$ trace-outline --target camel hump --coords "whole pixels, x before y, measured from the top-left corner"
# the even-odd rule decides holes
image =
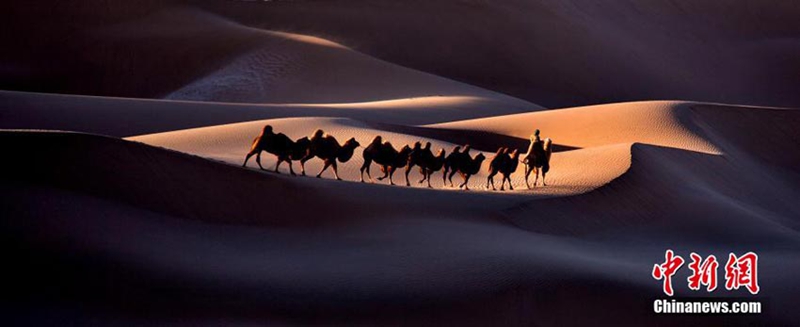
[[[328,141],[336,141],[338,143],[337,139],[332,135],[328,134],[325,134],[323,138]]]
[[[543,147],[545,151],[550,151],[550,148],[552,144],[552,140],[550,138],[546,138],[544,141],[544,145]]]

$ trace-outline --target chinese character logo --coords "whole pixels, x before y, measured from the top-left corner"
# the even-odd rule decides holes
[[[665,262],[660,265],[656,264],[653,269],[652,276],[657,280],[663,279],[663,292],[671,297],[673,294],[672,282],[671,278],[684,263],[684,259],[679,256],[675,256],[672,250],[668,249],[665,254]]]
[[[725,267],[726,275],[726,289],[730,290],[739,289],[740,286],[744,286],[752,294],[756,294],[759,292],[760,288],[757,281],[757,265],[758,257],[754,252],[749,252],[737,258],[733,253],[730,253],[728,261]]]
[[[717,286],[717,273],[718,263],[716,257],[713,255],[709,255],[706,259],[701,262],[702,257],[693,252],[690,255],[692,262],[688,265],[693,274],[688,279],[689,288],[692,290],[699,290],[701,285],[706,285],[707,292],[711,292],[715,290]]]
[[[730,290],[737,290],[741,287],[746,288],[753,295],[757,294],[760,290],[757,271],[758,263],[758,256],[751,251],[741,256],[737,256],[731,252],[725,267],[725,289]],[[691,261],[688,266],[692,273],[687,279],[689,289],[695,291],[700,290],[703,285],[707,292],[713,292],[717,287],[717,271],[720,264],[714,255],[710,255],[704,259],[701,255],[693,252],[689,254]],[[665,251],[665,259],[663,263],[653,265],[652,277],[657,280],[663,280],[663,292],[669,296],[673,296],[672,278],[686,261],[680,256],[675,254],[670,248]]]

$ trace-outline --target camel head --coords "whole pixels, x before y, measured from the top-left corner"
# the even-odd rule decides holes
[[[360,146],[360,143],[356,141],[357,140],[353,137],[352,137],[346,141],[343,147],[346,148],[350,148],[354,149]]]
[[[455,146],[452,152],[453,153],[459,153],[461,149],[461,146],[457,146],[459,145]]]
[[[262,135],[269,134],[273,134],[273,127],[270,125],[265,125],[262,130]]]
[[[520,154],[518,149],[514,149],[511,153],[512,158],[516,159],[518,158]]]
[[[482,163],[485,159],[485,155],[484,157],[483,153],[479,153],[472,161],[478,164]]]
[[[404,145],[399,152],[400,155],[407,155],[412,151],[410,147],[408,145]]]
[[[421,148],[421,142],[418,141],[414,143],[413,149],[416,150],[420,150]]]
[[[359,147],[361,145],[353,138],[349,138],[341,148],[338,153],[337,158],[340,162],[344,163],[350,160],[354,153],[355,148]]]

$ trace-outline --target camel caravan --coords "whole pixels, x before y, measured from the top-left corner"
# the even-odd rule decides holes
[[[434,155],[431,149],[431,143],[415,142],[413,146],[405,145],[399,150],[380,136],[376,136],[362,151],[363,163],[360,169],[360,181],[365,183],[365,172],[369,182],[373,181],[370,169],[373,163],[378,165],[383,175],[376,178],[380,180],[389,179],[390,185],[395,185],[393,175],[399,169],[404,169],[405,185],[410,187],[409,174],[416,166],[422,176],[419,184],[427,182],[427,187],[431,188],[431,176],[442,169],[442,185],[454,187],[453,177],[457,172],[463,178],[458,188],[467,190],[470,177],[478,173],[486,158],[481,152],[474,156],[470,156],[471,145],[456,146],[449,155],[443,148]],[[254,139],[242,166],[245,167],[250,158],[255,155],[257,164],[261,170],[265,170],[261,163],[261,152],[267,152],[278,157],[274,171],[279,174],[279,168],[284,161],[288,164],[291,175],[296,176],[292,163],[296,160],[300,162],[301,174],[305,176],[305,164],[309,159],[320,158],[325,165],[315,177],[319,178],[330,167],[336,180],[341,180],[338,173],[338,163],[346,163],[352,158],[357,148],[361,146],[353,137],[341,144],[334,137],[319,130],[315,131],[311,137],[303,137],[295,141],[282,133],[275,133],[271,125],[266,125],[259,136]],[[548,138],[541,140],[536,129],[526,153],[522,154],[516,149],[512,150],[506,147],[499,148],[489,162],[486,189],[496,190],[495,178],[499,173],[501,180],[500,191],[504,190],[507,181],[509,190],[513,190],[511,175],[516,172],[521,161],[525,167],[524,175],[527,188],[532,189],[537,185],[540,171],[542,176],[542,185],[546,186],[545,177],[550,167],[550,159],[552,151],[552,141]],[[530,173],[536,174],[532,187],[529,182]]]

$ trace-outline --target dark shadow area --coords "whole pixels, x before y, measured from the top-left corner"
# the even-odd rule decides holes
[[[461,130],[437,128],[413,126],[369,122],[369,125],[373,128],[398,133],[422,137],[435,139],[460,145],[470,144],[473,149],[488,152],[494,152],[501,147],[507,147],[511,150],[517,149],[522,153],[526,152],[530,143],[529,139],[525,139],[499,134],[480,131]],[[553,152],[562,152],[580,149],[579,147],[575,147],[553,143]],[[453,149],[445,149],[449,152]]]

